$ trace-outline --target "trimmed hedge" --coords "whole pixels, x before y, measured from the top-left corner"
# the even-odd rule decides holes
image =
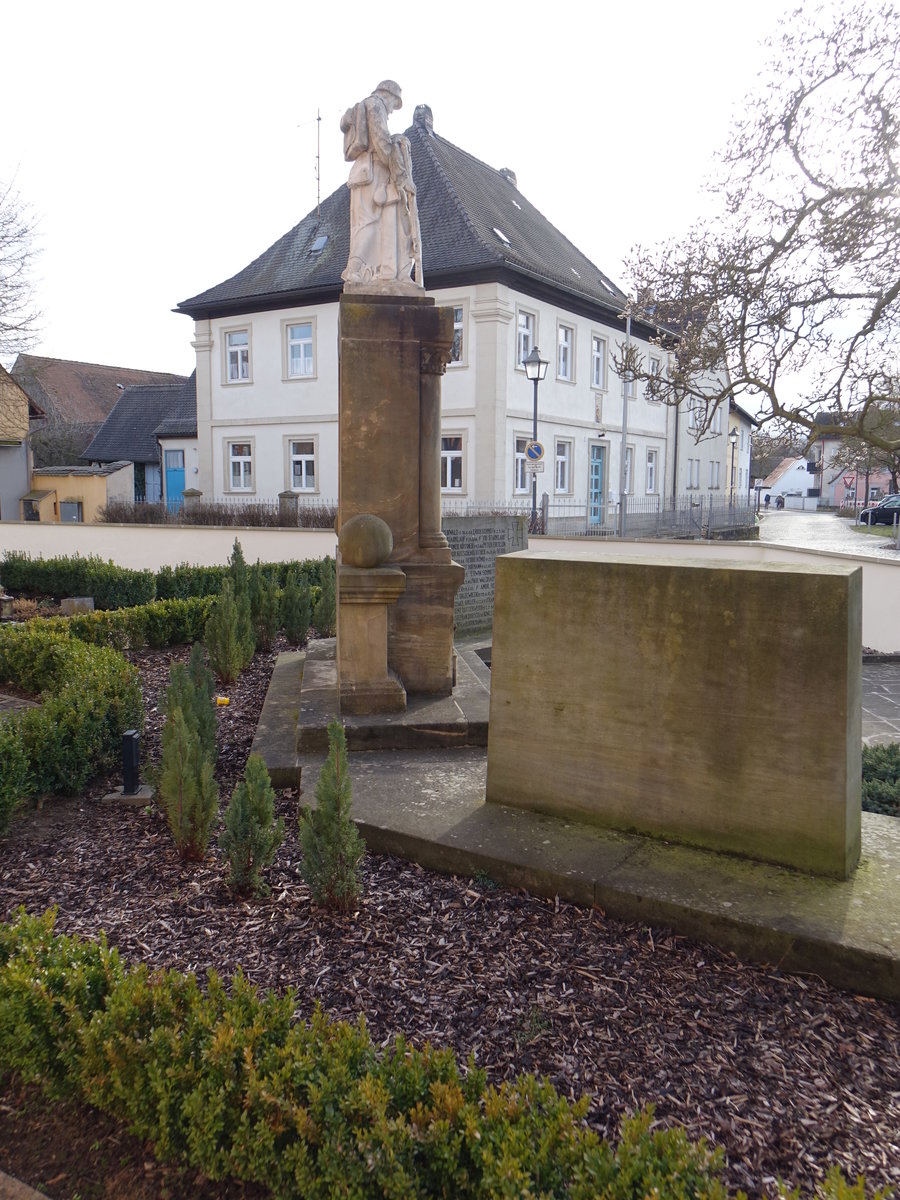
[[[105,610],[138,606],[155,600],[182,600],[194,597],[219,595],[222,581],[229,569],[227,565],[209,567],[184,564],[174,567],[163,567],[158,572],[130,570],[102,560],[98,556],[80,557],[32,558],[24,552],[5,551],[0,569],[0,580],[9,591],[25,595],[64,597],[78,595],[93,595],[96,608]],[[278,588],[283,588],[292,570],[316,590],[321,586],[327,569],[333,572],[333,558],[258,564]]]
[[[137,650],[149,647],[157,649],[172,645],[182,645],[202,640],[205,626],[215,602],[215,596],[200,596],[187,599],[157,600],[145,605],[111,611],[75,614],[70,617],[39,618],[46,627],[68,633],[77,640],[97,645],[105,645],[118,650]]]
[[[41,696],[41,707],[14,714],[3,721],[3,752],[0,756],[0,834],[7,828],[14,809],[30,797],[48,792],[77,793],[97,772],[116,763],[121,754],[121,735],[126,729],[143,727],[143,708],[138,673],[120,654],[104,646],[91,646],[45,626],[46,622],[34,621],[22,626],[0,627],[0,683],[10,683]]]
[[[153,571],[122,568],[97,556],[63,556],[51,558],[32,558],[23,552],[7,551],[4,555],[0,577],[7,590],[28,595],[44,595],[56,597],[92,596],[97,609],[113,609],[144,604],[155,599],[155,577]]]
[[[455,1198],[603,1200],[727,1200],[719,1177],[723,1151],[689,1141],[683,1128],[652,1129],[652,1108],[624,1122],[615,1148],[584,1125],[587,1101],[568,1102],[549,1083],[525,1074],[494,1089],[472,1063],[464,1074],[450,1051],[411,1047],[401,1036],[385,1047],[375,1047],[364,1025],[329,1021],[317,1007],[309,1021],[296,1022],[294,995],[259,994],[239,973],[228,988],[211,972],[204,993],[194,976],[124,965],[102,936],[98,944],[53,934],[54,913],[33,919],[20,910],[13,925],[0,925],[0,1072],[16,1072],[56,1096],[73,1095],[124,1120],[135,1134],[154,1143],[157,1156],[189,1163],[214,1180],[236,1178],[268,1185],[275,1197],[321,1200],[332,1197]],[[834,1168],[821,1195],[846,1200],[865,1200],[864,1180],[851,1187]]]

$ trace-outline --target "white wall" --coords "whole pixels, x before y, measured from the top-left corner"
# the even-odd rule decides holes
[[[764,562],[791,562],[815,565],[816,561],[838,561],[858,565],[863,570],[863,594],[862,639],[863,645],[879,653],[900,653],[900,623],[897,618],[900,608],[900,561],[895,561],[777,546],[756,542],[686,542],[642,541],[616,541],[609,550],[616,554],[676,559],[693,558],[711,561],[755,563]],[[585,539],[534,538],[532,544],[564,554],[569,553],[575,556],[585,552]]]
[[[260,529],[178,526],[141,526],[129,524],[55,524],[18,521],[0,525],[0,555],[6,550],[24,552],[34,557],[52,557],[60,555],[96,555],[127,568],[157,570],[164,565],[175,566],[180,564],[215,565],[226,563],[235,539],[239,540],[246,560],[268,562],[322,558],[335,553],[336,537],[333,530]]]

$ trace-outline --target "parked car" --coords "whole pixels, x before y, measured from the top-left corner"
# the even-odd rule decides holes
[[[868,525],[882,523],[892,525],[896,519],[900,518],[900,494],[892,494],[885,497],[876,504],[860,511],[859,521]]]

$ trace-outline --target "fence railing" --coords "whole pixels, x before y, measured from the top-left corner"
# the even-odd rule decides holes
[[[624,520],[619,504],[607,501],[587,502],[552,501],[545,493],[537,510],[536,521],[532,522],[530,501],[462,501],[444,499],[443,512],[448,515],[468,515],[483,514],[524,516],[529,522],[529,532],[563,537],[630,538],[707,538],[720,535],[725,531],[752,528],[756,523],[755,501],[745,497],[725,498],[685,495],[677,497],[627,497]]]
[[[236,496],[222,496],[212,501],[188,497],[183,505],[171,508],[164,503],[133,503],[113,500],[103,509],[102,519],[109,523],[126,523],[241,527],[250,528],[333,528],[337,512],[337,502],[330,499],[308,499],[295,496],[269,500],[259,500]]]

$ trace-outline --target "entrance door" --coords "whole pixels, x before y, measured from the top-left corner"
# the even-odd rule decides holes
[[[605,518],[605,503],[604,496],[606,447],[598,444],[592,444],[590,448],[589,467],[588,520],[590,525],[602,525]]]
[[[165,450],[165,489],[166,501],[168,510],[174,512],[180,509],[183,504],[183,493],[185,486],[184,450]]]

